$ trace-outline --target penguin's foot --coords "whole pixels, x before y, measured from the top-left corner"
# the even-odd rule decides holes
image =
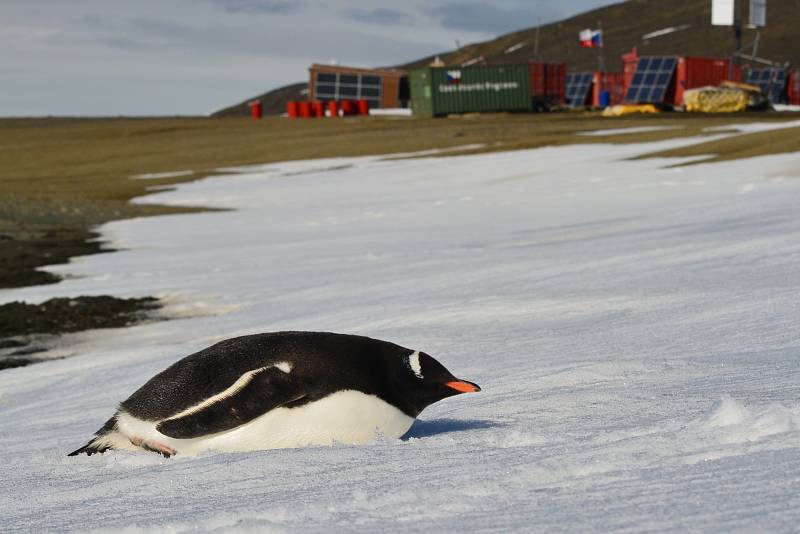
[[[171,456],[176,454],[177,451],[168,446],[154,441],[145,440],[135,437],[130,439],[131,443],[136,446],[141,447],[142,449],[160,454],[166,458],[170,458]]]

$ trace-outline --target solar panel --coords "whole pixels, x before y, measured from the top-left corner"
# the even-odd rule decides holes
[[[659,103],[663,102],[677,64],[677,57],[671,56],[645,56],[640,58],[628,89],[625,100],[629,102],[638,102]]]
[[[747,73],[746,83],[758,86],[761,90],[763,94],[767,96],[770,101],[775,102],[779,102],[783,100],[783,94],[786,83],[786,73],[784,69],[776,68],[761,68],[759,69],[749,69]]]
[[[314,98],[321,100],[368,99],[372,108],[379,108],[382,84],[381,76],[339,73],[317,73]]]
[[[566,101],[567,105],[574,107],[584,106],[588,95],[589,88],[591,87],[593,74],[590,72],[580,72],[576,73],[568,73],[566,76]]]

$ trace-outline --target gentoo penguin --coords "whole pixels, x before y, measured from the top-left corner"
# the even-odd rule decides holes
[[[90,442],[69,455],[102,453],[110,449],[147,450],[168,457],[175,454],[191,455],[206,451],[245,451],[339,443],[361,444],[370,441],[378,434],[397,439],[406,433],[419,413],[430,404],[460,393],[481,391],[476,384],[456,378],[434,358],[425,353],[367,337],[321,332],[278,332],[252,335],[228,339],[182,359],[154,377],[122,403],[114,416],[106,422]]]

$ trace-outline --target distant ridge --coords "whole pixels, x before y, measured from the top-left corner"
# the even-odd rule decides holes
[[[222,109],[211,114],[212,117],[239,117],[249,115],[249,102],[257,99],[261,101],[263,105],[263,112],[268,115],[278,115],[285,112],[286,108],[286,102],[294,100],[306,100],[307,82],[299,82],[277,88],[257,96],[252,97],[235,105]]]
[[[621,55],[636,46],[641,55],[729,56],[734,48],[733,30],[728,27],[714,27],[710,25],[711,0],[687,0],[679,2],[665,2],[661,0],[629,0],[586,12],[564,20],[541,26],[538,32],[538,54],[533,55],[537,29],[532,27],[510,33],[489,41],[467,45],[457,50],[435,54],[396,66],[400,68],[412,68],[428,65],[437,54],[447,65],[458,65],[483,56],[482,64],[520,63],[533,59],[548,61],[567,61],[569,71],[596,70],[598,65],[598,50],[578,47],[577,38],[581,29],[602,27],[604,44],[602,51],[606,71],[613,72],[621,70]],[[779,62],[800,65],[800,40],[797,33],[800,22],[800,0],[770,0],[767,11],[767,27],[761,29],[758,56]],[[241,103],[216,112],[211,116],[242,116],[248,114],[247,102],[255,98],[262,100],[266,114],[279,114],[284,112],[288,100],[305,98],[306,81],[270,91]],[[642,36],[662,29],[689,25],[689,28],[642,41]],[[756,34],[756,30],[744,29],[743,44],[751,44]],[[743,2],[746,21],[748,2]]]

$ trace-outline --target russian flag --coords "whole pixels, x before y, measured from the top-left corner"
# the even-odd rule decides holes
[[[579,41],[581,47],[590,48],[598,48],[603,46],[602,37],[602,30],[596,30],[586,29],[579,32]]]

